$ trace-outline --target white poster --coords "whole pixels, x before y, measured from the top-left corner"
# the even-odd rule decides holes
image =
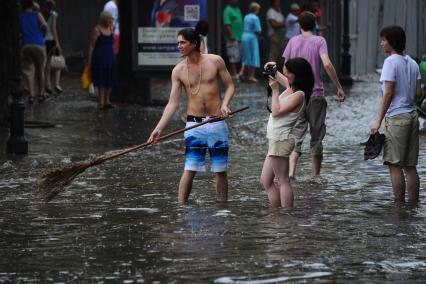
[[[207,0],[151,0],[145,10],[150,15],[144,15],[144,20],[142,25],[137,28],[137,66],[144,67],[162,66],[167,67],[176,65],[181,59],[177,46],[177,35],[180,30],[184,28],[194,28],[198,21],[206,19]]]

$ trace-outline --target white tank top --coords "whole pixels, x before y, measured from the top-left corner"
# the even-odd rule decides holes
[[[280,117],[273,117],[272,114],[270,115],[267,126],[267,138],[270,139],[279,141],[291,138],[291,131],[296,122],[300,115],[304,113],[305,109],[305,98],[303,98],[303,102],[301,108],[296,112],[291,112]],[[286,100],[290,97],[300,92],[305,96],[305,95],[302,91],[298,91],[284,97],[284,92],[280,94],[279,99],[280,104],[284,104]]]
[[[207,36],[200,35],[200,37],[204,42],[205,50],[205,54],[208,54],[207,40]]]
[[[52,11],[48,19],[46,25],[47,23],[47,29],[45,37],[45,40],[55,40],[52,29],[53,22],[53,18],[57,18],[58,17],[58,13],[54,11]]]

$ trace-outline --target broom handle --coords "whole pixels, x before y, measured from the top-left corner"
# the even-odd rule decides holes
[[[135,150],[154,144],[154,142],[145,142],[145,143],[137,145],[119,152],[107,157],[100,157],[92,162],[90,166],[100,164],[104,162],[126,154]],[[194,128],[201,126],[205,124],[222,120],[226,119],[224,118],[218,117],[214,117],[206,120],[202,122],[189,127],[185,128],[175,131],[163,136],[159,137],[156,141],[157,142],[161,141],[181,133]],[[247,106],[236,110],[229,113],[229,115],[232,115],[250,108]]]

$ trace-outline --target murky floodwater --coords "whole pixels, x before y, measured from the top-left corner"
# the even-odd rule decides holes
[[[178,137],[89,169],[78,177],[68,188],[50,203],[46,204],[35,199],[32,194],[38,173],[51,163],[82,160],[94,155],[144,142],[159,117],[162,108],[130,106],[121,106],[107,112],[95,111],[96,103],[81,94],[70,91],[62,96],[28,111],[27,118],[57,123],[56,129],[26,129],[31,154],[22,158],[0,155],[0,282],[37,283],[41,282],[108,283],[207,283],[348,282],[420,282],[426,278],[426,226],[425,193],[421,191],[421,204],[416,207],[394,205],[388,173],[380,160],[364,161],[360,142],[365,141],[379,101],[379,85],[371,82],[359,82],[349,91],[347,102],[341,106],[330,95],[323,173],[320,178],[310,178],[309,155],[302,156],[298,180],[295,184],[295,206],[291,209],[273,209],[268,206],[267,198],[258,181],[267,146],[264,139],[267,117],[264,86],[239,84],[234,106],[250,105],[251,109],[229,120],[231,144],[229,177],[230,185],[230,200],[225,208],[215,202],[213,175],[205,174],[196,177],[189,203],[183,207],[177,204],[177,186],[183,166],[183,140]],[[424,167],[426,150],[425,135],[422,133],[419,167],[422,185],[426,184]],[[180,128],[182,124],[177,116],[169,131]]]

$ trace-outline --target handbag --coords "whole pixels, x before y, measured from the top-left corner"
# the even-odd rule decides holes
[[[90,70],[88,66],[87,65],[84,69],[80,79],[80,81],[82,89],[87,90],[89,88],[90,84]]]
[[[51,70],[63,70],[67,68],[65,58],[62,54],[59,48],[55,47],[54,48],[53,47],[49,53],[48,59],[49,57],[49,66]]]
[[[89,94],[94,96],[96,95],[96,91],[93,83],[91,82],[90,82],[88,90]]]
[[[66,64],[65,57],[61,54],[59,55],[53,55],[50,60],[50,68],[54,70],[62,70],[66,69]]]
[[[236,63],[240,62],[240,47],[238,42],[234,40],[235,41],[230,41],[226,43],[226,47],[228,59],[230,63]]]

